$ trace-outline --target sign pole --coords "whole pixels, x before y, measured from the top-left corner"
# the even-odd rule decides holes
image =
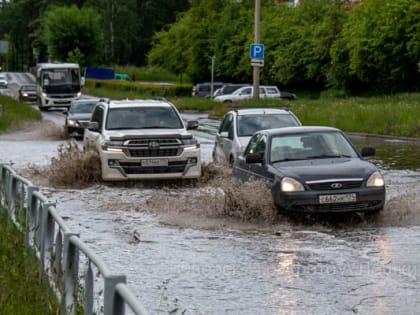
[[[261,0],[255,0],[255,11],[254,24],[255,22],[254,29],[254,43],[260,43],[260,14]],[[253,68],[253,99],[258,100],[259,98],[260,73],[260,67],[254,65]]]
[[[214,54],[211,58],[211,85],[210,98],[213,98],[214,88],[214,74],[215,60],[215,56]]]

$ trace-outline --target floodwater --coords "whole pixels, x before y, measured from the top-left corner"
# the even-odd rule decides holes
[[[127,275],[128,284],[151,314],[265,314],[269,315],[292,314],[416,314],[420,305],[420,191],[420,143],[360,137],[351,137],[357,148],[370,144],[377,148],[377,154],[373,160],[382,170],[387,184],[387,202],[384,211],[377,216],[347,215],[310,218],[304,217],[281,217],[275,222],[246,222],[222,215],[216,210],[221,194],[215,187],[154,187],[149,185],[99,184],[83,189],[70,188],[54,189],[41,181],[43,193],[57,203],[57,208],[73,231],[77,232],[114,271]],[[47,166],[63,139],[36,140],[24,134],[0,136],[0,162],[13,162],[16,169],[24,169],[29,163]],[[219,122],[200,115],[200,128],[196,133],[202,145],[204,161],[210,162],[214,134]],[[185,119],[198,117],[190,113]]]

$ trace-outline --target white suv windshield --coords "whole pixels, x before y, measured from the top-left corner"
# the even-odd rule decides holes
[[[294,126],[299,126],[298,122],[292,115],[286,114],[263,114],[259,115],[242,115],[238,116],[237,123],[238,128],[237,132],[239,137],[251,136],[257,131],[261,130],[278,128]]]
[[[109,130],[124,129],[151,129],[155,128],[174,129],[181,129],[183,126],[177,113],[171,107],[128,107],[126,108],[113,108],[108,111],[106,128]]]

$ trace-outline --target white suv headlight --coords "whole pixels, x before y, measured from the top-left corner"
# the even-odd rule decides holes
[[[367,181],[367,187],[383,187],[384,185],[384,180],[381,174],[377,171],[375,171],[369,178]]]
[[[120,147],[124,144],[123,143],[122,141],[104,141],[101,146],[102,150],[104,151],[119,152],[123,152],[123,149]]]
[[[196,138],[192,137],[186,137],[182,139],[184,146],[184,150],[194,150],[198,148],[200,148],[200,144],[198,142]]]
[[[289,177],[286,177],[281,180],[281,184],[280,189],[282,192],[292,192],[303,191],[305,190],[303,185],[301,183],[294,179]]]

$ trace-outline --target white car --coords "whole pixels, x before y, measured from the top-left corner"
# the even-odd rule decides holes
[[[190,121],[184,124],[175,106],[167,101],[159,100],[135,100],[113,101],[108,100],[98,102],[92,112],[91,121],[85,130],[83,141],[84,150],[93,149],[99,153],[101,164],[102,179],[106,181],[140,179],[181,179],[197,178],[201,176],[201,158],[200,145],[195,137],[186,130],[198,127],[198,121]]]
[[[295,126],[300,126],[301,123],[294,113],[286,109],[262,108],[246,109],[232,110],[226,113],[216,135],[213,151],[213,162],[225,164],[232,166],[240,154],[243,153],[252,135],[256,132],[261,130]]]
[[[8,82],[5,75],[6,74],[0,73],[0,88],[7,88],[8,86]]]
[[[230,102],[244,100],[248,99],[252,99],[253,95],[253,86],[247,86],[240,88],[235,91],[231,94],[221,95],[215,97],[214,100],[221,102]],[[280,98],[289,99],[295,99],[296,95],[292,93],[286,92],[280,92],[277,86],[268,86],[262,85],[259,87],[260,91],[260,96],[259,94],[260,99],[282,99]]]

